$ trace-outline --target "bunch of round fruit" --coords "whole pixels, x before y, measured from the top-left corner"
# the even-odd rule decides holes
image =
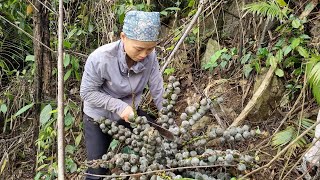
[[[249,125],[244,125],[241,127],[230,127],[230,128],[225,130],[219,127],[217,128],[212,128],[210,132],[208,134],[209,139],[219,138],[219,140],[221,143],[228,142],[235,142],[235,141],[239,142],[244,141],[256,135],[256,130],[250,129]]]
[[[164,94],[163,108],[156,122],[173,133],[175,140],[171,141],[161,136],[157,130],[148,124],[146,117],[136,116],[138,117],[130,116],[130,122],[131,128],[127,128],[119,124],[115,121],[104,119],[97,121],[100,125],[102,132],[109,134],[115,139],[119,141],[122,147],[126,146],[131,151],[124,153],[115,148],[101,158],[105,161],[99,166],[111,169],[112,176],[104,179],[134,179],[138,180],[149,179],[180,179],[184,177],[198,179],[229,179],[233,176],[240,176],[246,170],[255,167],[255,161],[253,157],[249,155],[243,155],[239,151],[227,149],[226,151],[210,149],[213,147],[207,147],[207,141],[216,138],[223,142],[243,141],[255,135],[255,131],[250,129],[248,125],[240,127],[233,127],[225,130],[221,128],[213,128],[206,134],[204,129],[201,136],[191,128],[198,122],[207,112],[212,106],[211,99],[204,98],[199,102],[187,107],[183,113],[177,117],[174,110],[180,91],[180,83],[171,75]],[[181,121],[181,126],[176,125],[176,119],[180,117]],[[197,171],[193,171],[190,167],[198,167]],[[178,168],[174,170],[165,170],[169,168]]]

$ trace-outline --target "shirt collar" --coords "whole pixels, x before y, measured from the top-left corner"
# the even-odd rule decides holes
[[[124,50],[123,43],[120,39],[119,43],[118,52],[118,57],[117,55],[119,67],[121,72],[127,74],[129,69],[127,64],[126,61],[126,52]],[[148,55],[144,60],[140,62],[136,62],[130,69],[131,70],[135,73],[139,73],[146,69],[145,67],[147,62],[148,62]]]

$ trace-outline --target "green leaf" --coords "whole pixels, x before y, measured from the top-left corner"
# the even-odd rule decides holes
[[[75,145],[78,146],[79,146],[80,142],[81,142],[83,133],[81,131],[77,137],[76,137],[75,141]]]
[[[304,57],[305,58],[309,58],[309,53],[306,49],[301,46],[298,46],[297,49],[300,55]]]
[[[37,172],[36,177],[35,175],[34,180],[40,180],[42,175],[42,172]]]
[[[290,53],[292,49],[291,46],[285,46],[283,52],[284,57],[285,56],[289,54]]]
[[[227,64],[227,61],[222,61],[220,64],[220,65],[224,70]]]
[[[32,107],[33,107],[34,103],[32,103],[30,104],[25,106],[21,108],[18,112],[14,114],[14,117],[16,117],[20,115],[28,110]]]
[[[70,76],[72,72],[72,69],[69,69],[64,76],[64,81],[68,80],[68,79]]]
[[[237,54],[238,53],[238,49],[234,47],[230,49],[230,50],[232,56]]]
[[[181,10],[180,8],[176,7],[169,7],[164,10],[178,11]]]
[[[52,108],[51,104],[49,104],[45,106],[42,110],[40,114],[40,125],[43,125],[47,123],[51,117]]]
[[[277,3],[282,7],[287,6],[287,3],[283,0],[276,0]]]
[[[218,59],[222,54],[222,53],[227,52],[227,49],[225,48],[221,49],[223,50],[219,50],[214,53],[215,54],[211,56],[210,61],[213,65],[215,61],[216,62]]]
[[[132,149],[127,146],[126,146],[122,149],[122,153],[129,154],[134,154],[135,153]]]
[[[277,70],[276,68],[275,74],[279,77],[283,77],[284,75],[284,74],[283,70],[278,68]]]
[[[311,39],[311,37],[310,36],[306,34],[303,34],[299,36],[301,39]]]
[[[74,118],[75,119],[70,113],[67,113],[64,119],[64,123],[66,127],[67,127],[71,126],[74,122]]]
[[[250,51],[249,53],[242,57],[241,60],[241,64],[243,64],[247,63],[251,56],[251,55]]]
[[[289,125],[286,129],[275,134],[275,135],[272,139],[272,146],[279,147],[281,147],[287,144],[294,138],[295,134],[294,134],[296,131],[294,127],[290,126]]]
[[[162,15],[167,16],[168,14],[168,12],[164,10],[159,13]]]
[[[40,171],[44,168],[48,166],[48,164],[43,164],[37,168],[37,171]]]
[[[290,45],[292,49],[294,49],[300,44],[301,40],[300,38],[294,38],[292,41],[291,45]]]
[[[285,39],[283,38],[280,39],[280,41],[279,39],[275,45],[275,47],[276,47],[278,48],[274,48],[277,49],[281,48],[284,44],[285,43]]]
[[[91,33],[93,32],[94,28],[95,27],[91,24],[89,24],[88,27],[88,32]]]
[[[66,68],[70,63],[70,55],[68,54],[64,54],[64,61],[63,59],[64,68]]]
[[[277,60],[274,56],[270,56],[269,61],[271,66],[275,68],[277,65]]]
[[[71,48],[71,43],[69,41],[65,40],[63,42],[63,46],[68,49]]]
[[[279,49],[276,54],[276,58],[278,62],[282,62],[283,58],[283,54],[284,54],[282,50],[283,49]]]
[[[166,75],[170,75],[174,73],[175,72],[175,68],[166,68],[164,72]]]
[[[224,59],[228,61],[230,60],[232,56],[229,54],[224,53],[221,55],[221,59]]]
[[[319,106],[320,104],[320,83],[318,84],[313,85],[312,90],[313,96],[315,97],[316,101],[318,104]]]
[[[27,62],[29,61],[34,62],[34,55],[27,55],[25,59],[26,63]]]
[[[69,39],[78,31],[77,28],[75,28],[69,32],[66,39]]]
[[[245,64],[243,70],[245,77],[248,78],[250,74],[250,73],[253,69],[250,64]]]
[[[5,114],[7,112],[7,108],[6,104],[2,104],[0,108],[0,111]]]
[[[195,2],[195,0],[189,0],[188,7],[192,7],[191,8],[194,6]]]
[[[297,29],[298,28],[302,25],[301,24],[299,20],[298,19],[294,19],[292,22],[292,27]]]
[[[259,48],[257,52],[258,52],[257,55],[261,57],[266,57],[269,53],[269,52],[267,48]]]
[[[174,49],[174,45],[171,46],[165,49],[169,51]]]
[[[74,154],[75,151],[75,147],[73,146],[68,144],[67,146],[66,144],[65,151],[65,152],[70,154]]]
[[[6,154],[5,152],[5,158],[3,158],[3,160],[0,171],[0,173],[1,175],[3,171],[6,166],[7,162],[9,161],[8,156],[7,152]]]
[[[197,10],[196,9],[192,9],[194,10],[189,11],[188,16],[189,17],[194,16],[192,15],[196,14]]]
[[[113,150],[118,146],[119,142],[118,140],[113,139],[109,146],[109,149]]]

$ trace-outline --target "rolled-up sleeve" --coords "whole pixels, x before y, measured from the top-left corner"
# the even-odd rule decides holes
[[[128,104],[119,99],[113,97],[107,94],[100,91],[101,87],[103,84],[105,80],[102,75],[104,74],[102,73],[109,73],[106,70],[105,64],[101,63],[98,58],[100,58],[92,54],[88,57],[88,58],[85,65],[84,71],[80,88],[80,95],[82,99],[83,100],[97,107],[106,109],[107,110],[111,112],[116,113],[120,115],[123,111],[128,105]]]
[[[162,75],[160,72],[160,67],[155,55],[154,54],[153,60],[153,64],[150,76],[148,83],[153,100],[159,111],[160,111],[162,107],[163,95],[164,90],[163,85],[163,80]]]

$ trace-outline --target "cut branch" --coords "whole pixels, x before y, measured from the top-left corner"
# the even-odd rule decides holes
[[[258,99],[261,97],[269,85],[271,81],[275,70],[277,66],[270,66],[270,67],[265,77],[260,86],[254,94],[253,96],[246,106],[240,114],[234,121],[231,125],[230,127],[233,126],[237,126],[244,121],[244,120],[248,115],[256,104]]]

